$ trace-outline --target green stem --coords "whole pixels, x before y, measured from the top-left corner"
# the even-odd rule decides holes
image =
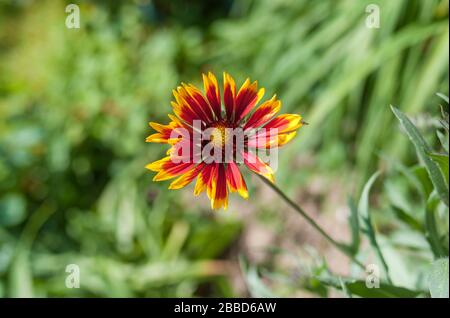
[[[270,181],[261,175],[257,174],[264,183],[270,187],[290,206],[305,218],[307,222],[319,232],[326,240],[337,248],[343,253],[347,256],[356,264],[360,267],[364,269],[366,267],[360,262],[356,258],[345,245],[336,241],[323,230],[304,210],[287,196],[283,191]]]

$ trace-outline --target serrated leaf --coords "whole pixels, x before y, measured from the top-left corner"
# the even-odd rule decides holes
[[[448,188],[441,170],[436,162],[435,162],[429,157],[427,153],[431,153],[432,151],[430,147],[426,142],[418,130],[405,114],[404,114],[398,109],[392,106],[391,107],[393,112],[406,132],[408,136],[414,145],[416,149],[417,154],[424,164],[435,189],[444,203],[449,206]]]
[[[428,284],[431,296],[431,297],[436,298],[449,298],[449,258],[442,259],[436,260],[433,264],[428,276]]]

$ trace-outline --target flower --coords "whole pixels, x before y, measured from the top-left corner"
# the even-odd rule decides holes
[[[227,208],[228,200],[228,193],[236,192],[246,199],[248,198],[247,186],[239,168],[242,164],[252,171],[274,182],[273,171],[269,164],[258,155],[256,151],[276,149],[290,141],[296,134],[296,130],[303,125],[302,116],[293,114],[276,115],[281,107],[281,101],[275,96],[256,107],[265,92],[263,88],[258,90],[257,83],[247,79],[237,93],[234,79],[227,73],[223,73],[223,104],[221,98],[218,81],[210,71],[207,75],[203,74],[205,95],[193,85],[183,83],[172,92],[176,100],[172,102],[174,115],[169,114],[170,122],[166,125],[150,122],[150,126],[158,132],[146,138],[146,142],[165,143],[171,146],[166,157],[147,165],[147,169],[157,172],[153,180],[160,181],[176,178],[170,185],[168,189],[181,189],[196,179],[194,194],[198,195],[205,190],[211,202],[212,209]],[[212,155],[210,149],[214,150]]]

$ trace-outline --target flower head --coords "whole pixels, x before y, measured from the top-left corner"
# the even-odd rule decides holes
[[[265,92],[263,88],[258,90],[257,83],[247,79],[238,91],[232,77],[225,72],[223,76],[223,103],[221,96],[218,81],[212,73],[203,76],[204,94],[193,85],[182,83],[173,93],[175,99],[172,103],[174,115],[168,114],[170,121],[167,125],[150,122],[150,126],[158,132],[146,138],[147,142],[165,143],[170,145],[167,156],[146,166],[147,169],[157,172],[153,180],[160,181],[176,178],[170,185],[168,189],[181,189],[196,179],[194,194],[198,195],[205,190],[210,200],[212,209],[227,208],[229,192],[238,192],[245,200],[248,196],[247,186],[239,168],[242,165],[274,182],[273,170],[261,154],[276,149],[290,141],[296,134],[296,130],[302,126],[303,122],[300,115],[286,114],[276,116],[281,107],[281,103],[275,96],[256,107]]]

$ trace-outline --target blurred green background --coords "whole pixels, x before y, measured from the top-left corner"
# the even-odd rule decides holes
[[[80,29],[65,28],[67,1],[0,1],[0,297],[89,297],[288,296],[340,296],[338,291],[308,278],[319,260],[327,259],[327,267],[343,276],[354,273],[347,259],[334,250],[256,178],[246,175],[250,196],[248,202],[234,196],[227,211],[212,212],[205,196],[194,198],[191,187],[177,191],[167,191],[168,183],[152,183],[152,174],[144,169],[145,164],[162,157],[167,148],[143,142],[152,133],[148,121],[167,122],[172,90],[182,81],[201,85],[201,72],[214,71],[220,78],[223,71],[231,73],[239,84],[248,76],[266,88],[266,98],[276,93],[283,103],[282,112],[300,113],[309,124],[281,152],[277,183],[336,238],[349,239],[347,197],[359,196],[367,179],[378,169],[389,171],[391,157],[407,166],[417,163],[414,151],[389,108],[391,104],[409,114],[434,147],[440,147],[435,132],[442,102],[436,93],[448,94],[448,63],[449,55],[448,0],[316,0],[196,0],[76,1],[80,8]],[[376,185],[373,190],[374,217],[383,238],[399,238],[402,229],[386,204],[392,200],[414,208],[414,197],[401,179]],[[418,289],[421,269],[416,258],[406,261],[390,248],[391,269],[398,267],[397,285]],[[73,290],[65,287],[67,264],[79,264],[81,287]],[[380,28],[367,28],[366,5],[373,3],[380,7]],[[415,235],[403,237],[403,241],[414,241]],[[426,251],[421,263],[431,260]],[[421,240],[408,256],[421,247]]]

